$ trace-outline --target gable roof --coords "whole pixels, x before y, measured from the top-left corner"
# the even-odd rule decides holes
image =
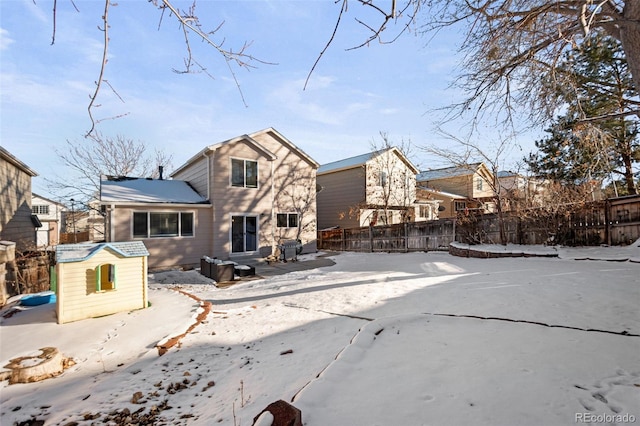
[[[34,198],[37,198],[50,203],[53,204],[59,205],[60,206],[65,207],[65,205],[61,203],[50,199],[32,192],[32,202]]]
[[[13,165],[18,168],[32,177],[39,176],[36,172],[18,159],[1,146],[0,147],[0,158],[2,158]]]
[[[101,243],[95,244],[91,243],[75,244],[64,244],[56,246],[56,262],[61,263],[80,262],[90,258],[102,250],[108,248],[126,258],[134,257],[149,256],[149,252],[147,251],[146,247],[142,241],[132,241],[130,242],[119,242]]]
[[[416,181],[429,181],[469,175],[475,173],[479,168],[483,167],[483,163],[471,163],[473,164],[462,165],[424,171],[419,173],[416,177]]]
[[[271,127],[249,134],[244,134],[206,147],[200,151],[171,173],[171,177],[177,174],[195,161],[200,159],[207,153],[214,151],[223,146],[243,141],[254,147],[257,150],[263,152],[269,161],[277,160],[277,156],[253,138],[257,136],[269,133],[276,139],[291,150],[296,152],[314,168],[318,168],[319,164],[285,137],[272,127]]]
[[[393,152],[411,169],[413,173],[418,173],[419,170],[406,157],[397,147],[392,147],[385,150],[379,150],[340,160],[322,165],[317,171],[318,175],[328,173],[340,171],[360,167],[364,165],[375,157],[387,152]]]
[[[116,177],[103,176],[101,179],[100,198],[102,203],[115,203],[119,202],[126,203],[169,203],[192,204],[201,204],[208,203],[206,199],[195,191],[187,182],[179,180],[165,180],[146,178]]]

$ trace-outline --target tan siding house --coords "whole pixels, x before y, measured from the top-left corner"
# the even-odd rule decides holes
[[[474,205],[479,203],[480,207],[466,207],[471,208],[481,208],[488,212],[494,211],[495,207],[495,194],[494,189],[498,188],[496,179],[489,169],[482,163],[475,163],[466,165],[426,171],[422,172],[416,176],[417,185],[423,188],[427,188],[432,191],[448,193],[475,201]]]
[[[307,252],[316,250],[316,171],[319,166],[315,161],[273,128],[269,128],[250,134],[241,136],[206,147],[177,169],[171,177],[186,181],[200,192],[206,188],[206,195],[211,205],[210,216],[211,229],[210,236],[210,249],[199,254],[226,259],[242,256],[267,256],[274,253],[277,245],[286,240],[300,240]],[[204,169],[207,177],[206,181],[202,179]]]
[[[101,181],[101,204],[105,207],[106,221],[106,237],[108,242],[143,241],[149,253],[148,266],[155,269],[176,266],[192,266],[198,264],[200,258],[211,251],[211,204],[184,181],[140,178],[104,177]]]
[[[31,186],[31,178],[37,176],[36,172],[31,169],[3,148],[0,146],[0,240],[12,241],[16,243],[16,250],[34,249],[36,242],[36,228],[32,220],[31,201],[32,197]]]
[[[57,318],[59,324],[90,318],[139,309],[147,307],[148,300],[147,279],[147,250],[142,242],[117,243],[59,245],[56,249],[57,307]]]
[[[398,223],[415,219],[416,182],[415,177],[418,170],[396,147],[385,150],[377,151],[323,165],[318,170],[318,184],[321,188],[318,194],[318,223],[320,230],[337,226],[344,228]]]

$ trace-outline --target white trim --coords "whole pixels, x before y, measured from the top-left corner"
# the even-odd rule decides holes
[[[229,257],[238,256],[248,256],[253,255],[259,253],[260,245],[260,214],[258,213],[244,212],[246,213],[229,213]],[[233,216],[238,216],[243,217],[243,227],[245,235],[243,243],[243,247],[246,251],[246,217],[256,217],[256,250],[252,251],[234,252],[233,249]]]
[[[260,168],[258,159],[253,159],[238,157],[229,156],[229,187],[233,188],[256,189],[260,189]],[[244,180],[243,186],[239,186],[233,185],[233,160],[238,160],[244,162]],[[256,163],[256,187],[248,187],[246,184],[247,179],[246,176],[246,169],[247,161]]]

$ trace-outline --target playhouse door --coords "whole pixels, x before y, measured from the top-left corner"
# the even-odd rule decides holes
[[[258,224],[257,220],[257,216],[252,216],[239,215],[235,216],[232,216],[231,233],[231,241],[232,253],[246,253],[255,252],[257,249]]]

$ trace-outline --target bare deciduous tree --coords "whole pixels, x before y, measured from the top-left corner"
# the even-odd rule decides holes
[[[414,205],[416,198],[416,190],[414,165],[406,163],[412,154],[411,142],[403,140],[396,145],[390,139],[388,133],[380,131],[380,141],[372,141],[371,146],[373,150],[372,160],[368,163],[366,173],[367,184],[366,191],[367,209],[381,210],[385,213],[378,216],[378,222],[385,225],[393,223],[391,219],[393,212],[400,212],[402,222],[407,222],[411,217],[410,207]]]
[[[636,0],[431,0],[408,0],[387,2],[372,0],[357,0],[355,4],[360,4],[377,13],[365,20],[355,19],[371,31],[371,35],[362,45],[375,40],[383,42],[382,36],[392,22],[399,24],[402,32],[407,28],[413,28],[429,36],[443,29],[457,25],[464,26],[464,39],[459,49],[464,55],[462,66],[464,71],[454,85],[464,90],[464,100],[450,109],[451,118],[472,110],[478,120],[485,113],[505,113],[505,124],[512,124],[512,113],[518,106],[527,108],[533,121],[551,118],[556,107],[553,88],[540,84],[540,75],[554,75],[556,64],[566,50],[581,44],[586,37],[594,32],[603,32],[620,41],[627,58],[636,87],[640,87],[640,3]],[[341,8],[334,32],[327,45],[331,43],[347,9],[347,0],[339,2]],[[638,107],[633,113],[640,114]]]
[[[159,26],[162,25],[165,15],[177,22],[184,38],[186,51],[183,70],[172,70],[177,73],[203,72],[212,77],[210,73],[197,59],[194,55],[191,46],[194,38],[205,43],[216,51],[224,60],[227,68],[235,83],[242,100],[246,104],[234,67],[245,68],[254,68],[257,63],[268,63],[258,59],[250,54],[248,49],[252,43],[246,42],[237,49],[225,46],[225,39],[218,34],[224,23],[222,22],[212,29],[205,29],[200,21],[196,11],[197,1],[193,0],[185,10],[175,6],[177,0],[148,0],[149,4],[160,11]],[[105,5],[101,16],[102,24],[98,29],[103,35],[103,47],[101,64],[95,84],[95,90],[91,95],[87,109],[91,125],[85,136],[92,136],[96,130],[96,126],[100,121],[116,118],[127,113],[122,114],[116,117],[95,118],[95,109],[99,106],[97,100],[104,84],[110,88],[118,98],[122,99],[116,90],[105,77],[105,72],[107,67],[109,46],[111,37],[110,13],[112,8],[119,4],[112,0],[102,0]],[[51,45],[55,44],[57,24],[57,12],[60,5],[54,0],[52,13],[53,17],[52,38]],[[71,0],[71,4],[76,11],[80,11],[76,4]]]
[[[87,206],[90,200],[95,199],[100,189],[100,175],[158,177],[159,173],[159,166],[166,168],[171,166],[171,157],[157,150],[150,154],[147,146],[144,142],[131,140],[119,135],[114,138],[104,136],[96,132],[90,139],[79,142],[67,141],[65,150],[56,150],[56,155],[61,159],[64,166],[64,174],[48,181],[50,193],[57,194],[61,200],[68,200],[72,198],[81,205]]]
[[[441,135],[452,141],[452,145],[445,148],[433,145],[429,146],[421,147],[426,153],[442,159],[452,166],[462,169],[466,169],[470,172],[475,172],[478,163],[484,164],[488,168],[491,173],[491,177],[484,180],[488,185],[498,217],[500,233],[501,244],[506,244],[507,240],[503,213],[506,200],[507,192],[500,183],[499,178],[499,172],[503,166],[504,158],[510,147],[511,143],[511,139],[507,138],[500,140],[488,147],[481,144],[470,139],[463,139],[441,130]]]

